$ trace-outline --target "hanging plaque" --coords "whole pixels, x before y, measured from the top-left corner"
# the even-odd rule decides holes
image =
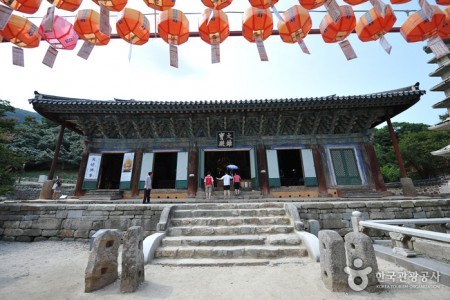
[[[178,49],[176,45],[174,45],[170,44],[170,66],[177,68],[178,68]]]
[[[259,39],[257,39],[256,42],[257,47],[261,62],[262,61],[268,61],[268,58],[267,53],[264,46],[263,40]]]
[[[220,148],[233,148],[234,146],[234,131],[218,131],[217,134],[217,147]]]
[[[437,59],[438,59],[450,53],[450,51],[448,47],[439,36],[435,36],[437,37],[431,38],[429,39],[427,43],[428,47],[430,47],[430,48]]]
[[[339,44],[343,52],[347,59],[347,60],[351,60],[357,58],[356,54],[349,41],[347,40],[345,40],[339,43]]]
[[[13,65],[24,67],[24,52],[22,48],[12,46]]]
[[[43,64],[49,66],[47,67],[53,68],[54,63],[56,59],[58,52],[56,49],[51,46],[50,45],[46,53],[42,62]]]
[[[79,51],[77,55],[82,58],[86,60],[88,59],[94,47],[94,44],[90,43],[86,41],[85,41]]]
[[[8,22],[11,16],[13,11],[11,8],[4,6],[0,5],[0,30],[4,29],[4,28]]]

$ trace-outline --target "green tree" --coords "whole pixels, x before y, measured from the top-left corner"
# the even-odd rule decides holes
[[[9,101],[0,99],[0,195],[3,195],[10,191],[14,190],[14,176],[17,172],[21,170],[22,164],[24,160],[23,157],[7,148],[7,144],[13,139],[14,128],[16,124],[15,119],[9,118],[6,117],[6,112],[14,112],[14,107],[11,106]]]
[[[449,117],[449,113],[445,113],[447,114],[439,115],[440,120],[443,121],[444,121]]]

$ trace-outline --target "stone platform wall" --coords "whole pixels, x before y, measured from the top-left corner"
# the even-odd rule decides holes
[[[156,226],[159,221],[162,210],[170,204],[155,204],[149,205],[129,204],[36,204],[25,203],[0,203],[0,239],[11,241],[22,241],[26,242],[44,240],[88,240],[98,229],[109,228],[125,231],[132,226],[143,226],[145,237],[156,232]],[[450,217],[450,199],[418,200],[404,200],[379,199],[371,201],[328,201],[324,202],[294,203],[298,208],[302,221],[306,224],[308,220],[314,219],[320,222],[321,229],[329,229],[337,231],[342,236],[351,231],[351,213],[356,210],[362,212],[363,219],[404,219]],[[388,238],[387,232],[371,229],[367,233],[375,239]]]

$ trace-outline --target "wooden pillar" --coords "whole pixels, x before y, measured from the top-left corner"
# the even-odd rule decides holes
[[[322,145],[319,145],[315,144],[317,145],[312,145],[313,156],[316,174],[317,178],[318,186],[319,197],[325,197],[329,196],[328,193],[327,185],[325,176],[321,156],[322,158],[321,153],[323,153],[324,149]]]
[[[139,196],[139,184],[141,169],[142,164],[143,154],[142,150],[137,150],[136,152],[135,150],[134,166],[132,171],[131,192],[131,197],[134,197]]]
[[[194,144],[194,145],[190,147],[189,151],[188,172],[188,197],[191,198],[195,198],[196,196],[198,184],[198,149],[195,143]]]
[[[266,150],[264,145],[263,144],[259,144],[258,146],[257,144],[257,158],[259,177],[259,181],[261,193],[264,196],[270,195],[270,190],[268,178],[267,160],[266,155]]]
[[[49,174],[47,179],[50,180],[52,180],[54,176],[56,170],[60,149],[63,139],[65,127],[66,126],[62,125],[61,124],[58,136],[57,141],[55,148],[51,166]]]
[[[79,197],[84,195],[84,191],[82,189],[83,182],[85,173],[87,166],[89,154],[90,153],[86,150],[85,150],[82,155],[80,164],[77,176],[77,179],[75,189],[75,193],[74,191],[75,196]]]
[[[373,145],[369,143],[364,143],[364,148],[367,155],[369,159],[370,167],[371,174],[374,182],[376,192],[384,192],[387,190],[381,173],[380,168]]]
[[[392,124],[390,120],[390,118],[386,118],[386,120],[392,143],[393,143],[394,150],[398,164],[400,169],[402,179],[407,177],[406,169],[405,169],[403,160],[399,149],[398,142]]]

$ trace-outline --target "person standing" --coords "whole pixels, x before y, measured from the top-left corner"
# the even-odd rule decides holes
[[[232,178],[227,172],[220,178],[216,178],[219,180],[223,180],[223,181],[224,199],[228,198],[229,200],[230,196],[230,186]]]
[[[207,200],[211,200],[211,196],[213,187],[214,181],[213,177],[212,177],[210,172],[208,172],[206,177],[204,179],[205,188],[206,198]]]
[[[239,172],[236,172],[233,177],[233,184],[234,188],[235,196],[238,196],[240,193],[240,186],[241,178],[239,174]]]
[[[148,175],[145,181],[144,192],[143,204],[150,203],[150,194],[152,187],[152,178],[153,174],[152,172],[148,172]]]
[[[60,197],[62,189],[62,180],[58,175],[57,178],[54,183],[52,187],[53,191],[52,199],[54,200]]]

